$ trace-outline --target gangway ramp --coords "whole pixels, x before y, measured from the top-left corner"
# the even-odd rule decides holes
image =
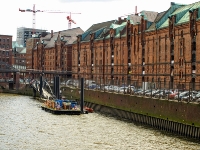
[[[41,96],[44,98],[49,99],[54,99],[55,97],[55,96],[52,92],[50,85],[47,83],[49,82],[43,81],[42,94]],[[35,79],[31,80],[30,85],[33,89],[35,89],[39,94],[40,92],[40,82],[38,80]]]

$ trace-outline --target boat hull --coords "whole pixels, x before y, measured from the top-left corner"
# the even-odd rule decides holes
[[[80,115],[81,114],[81,110],[77,109],[72,110],[71,108],[71,110],[61,109],[57,110],[57,109],[50,108],[44,105],[41,106],[42,110],[44,110],[53,114],[60,115],[60,114],[71,115]]]

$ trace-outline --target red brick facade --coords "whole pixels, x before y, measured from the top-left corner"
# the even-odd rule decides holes
[[[49,35],[44,38],[41,38],[37,46],[34,50],[34,61],[33,68],[39,70],[43,70],[52,72],[57,71],[57,72],[72,71],[72,77],[76,79],[82,77],[86,79],[93,79],[100,83],[110,84],[111,80],[116,80],[112,82],[131,84],[136,84],[141,87],[144,82],[149,83],[148,86],[153,86],[156,88],[191,88],[200,89],[200,65],[199,60],[200,50],[200,45],[197,41],[199,40],[200,36],[198,32],[200,27],[200,9],[197,7],[200,2],[189,5],[174,4],[172,1],[171,6],[168,10],[161,13],[147,11],[143,11],[138,15],[131,15],[124,19],[119,18],[119,19],[92,25],[87,31],[73,35],[74,39],[77,35],[77,39],[75,42],[67,43],[68,40],[62,41],[61,38],[64,33],[57,33],[53,36],[49,37]],[[52,39],[55,38],[55,43],[52,45]]]
[[[0,35],[0,60],[2,63],[6,63],[7,64],[12,65],[12,56],[11,58],[12,54],[12,36],[8,35]],[[10,74],[8,73],[1,73],[0,76],[0,78],[10,78]],[[1,68],[4,69],[3,65],[2,64]]]
[[[189,12],[189,21],[180,24],[176,24],[176,15],[172,16],[168,18],[169,25],[166,27],[152,30],[148,30],[147,25],[147,20],[141,15],[140,23],[131,24],[129,19],[125,28],[125,32],[121,37],[116,37],[115,31],[118,29],[110,28],[109,33],[110,37],[106,39],[100,38],[93,39],[93,35],[91,31],[90,36],[90,40],[86,41],[81,41],[81,36],[78,36],[77,43],[73,45],[72,59],[73,69],[73,77],[76,78],[83,77],[87,79],[94,79],[102,83],[107,81],[103,80],[115,79],[123,81],[124,79],[127,84],[137,82],[141,84],[144,82],[156,82],[156,87],[167,88],[191,88],[200,89],[200,76],[199,78],[200,70],[199,56],[200,54],[198,40],[200,36],[197,31],[200,29],[200,21],[197,19],[198,9],[195,9]]]

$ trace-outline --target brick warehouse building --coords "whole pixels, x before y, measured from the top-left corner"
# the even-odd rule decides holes
[[[27,40],[27,51],[28,55],[27,66],[30,72],[29,73],[30,75],[32,69],[38,70],[40,72],[45,72],[45,77],[49,79],[53,79],[53,73],[57,72],[64,76],[66,76],[66,75],[71,77],[72,71],[72,44],[76,39],[78,35],[83,33],[82,29],[78,27],[79,28],[75,28],[58,32],[55,32],[51,31],[51,33],[46,35],[46,36],[38,38],[31,38]]]
[[[199,67],[200,67],[199,53],[200,46],[197,41],[200,37],[198,33],[199,26],[200,10],[200,1],[189,5],[179,4],[172,2],[169,9],[160,13],[149,11],[143,11],[138,14],[128,16],[127,18],[109,21],[92,25],[89,29],[84,32],[82,30],[73,35],[72,42],[65,42],[69,40],[63,40],[62,31],[59,33],[49,34],[44,38],[40,38],[36,48],[34,48],[33,69],[51,71],[64,71],[68,70],[72,71],[72,77],[76,79],[82,77],[89,79],[95,80],[99,83],[111,84],[111,82],[121,84],[133,84],[141,87],[141,86],[145,85],[157,88],[192,88],[199,89],[200,87]],[[69,39],[67,32],[65,37]],[[65,55],[65,49],[68,57]]]
[[[200,55],[200,46],[197,41],[199,40],[200,36],[197,31],[200,27],[199,22],[200,14],[200,1],[189,5],[177,4],[172,2],[169,9],[161,13],[146,11],[140,12],[140,15],[132,15],[127,17],[127,20],[121,20],[120,18],[116,21],[110,21],[93,25],[81,35],[78,36],[76,42],[73,46],[72,55],[72,60],[73,68],[72,73],[74,78],[84,77],[87,79],[101,80],[98,82],[108,82],[104,80],[117,79],[115,80],[123,81],[127,84],[137,83],[140,87],[144,83],[157,83],[153,86],[165,88],[165,87],[174,88],[194,88],[199,89],[200,85],[199,86],[200,79],[199,75],[200,71],[200,58],[197,56]]]
[[[3,70],[4,66],[6,69],[7,67],[6,68],[7,64],[11,66],[12,64],[12,57],[11,59],[12,53],[12,36],[10,35],[0,35],[0,61],[2,62],[1,65],[2,65],[1,67]],[[11,76],[11,74],[9,73],[0,73],[0,78],[10,78]]]

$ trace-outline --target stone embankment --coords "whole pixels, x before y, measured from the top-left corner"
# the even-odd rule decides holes
[[[200,139],[200,118],[199,120],[200,113],[200,109],[199,104],[191,103],[185,103],[176,101],[168,100],[163,100],[134,96],[123,94],[110,93],[106,92],[90,90],[84,90],[84,95],[85,105],[94,109],[94,111],[98,111],[98,112],[110,114],[114,116],[123,118],[146,125],[148,125],[157,129],[162,130],[191,138]],[[68,99],[75,99],[80,100],[80,89],[74,89],[67,87],[62,87],[62,94]],[[19,90],[11,90],[1,89],[0,91],[2,92],[20,94],[24,95],[33,96],[33,90],[29,86],[25,86],[25,87]],[[36,96],[39,97],[39,95]]]

